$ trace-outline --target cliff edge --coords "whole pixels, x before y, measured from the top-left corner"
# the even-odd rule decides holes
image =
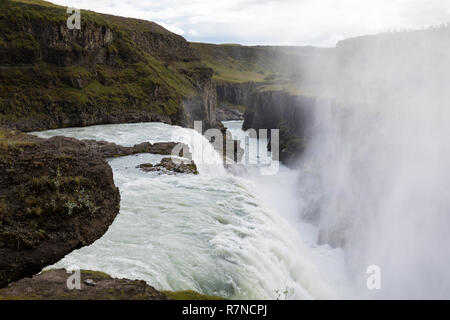
[[[114,184],[112,170],[100,153],[93,151],[76,139],[60,137],[55,137],[47,140],[21,133],[0,130],[0,262],[0,287],[24,277],[29,277],[39,272],[45,267],[55,263],[74,250],[90,244],[102,236],[108,229],[119,212],[120,202],[119,190]]]
[[[159,121],[184,126],[192,126],[194,120],[202,120],[207,127],[215,127],[216,92],[212,79],[212,70],[204,66],[195,52],[185,39],[152,22],[136,19],[119,17],[81,10],[81,29],[68,29],[67,24],[68,15],[65,8],[44,1],[34,0],[7,0],[0,2],[0,125],[25,131],[33,131],[54,128],[112,123]]]

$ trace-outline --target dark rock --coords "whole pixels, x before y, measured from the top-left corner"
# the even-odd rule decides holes
[[[196,175],[199,174],[196,164],[192,161],[189,163],[183,163],[180,158],[179,161],[175,161],[171,158],[163,158],[158,164],[152,165],[151,163],[138,165],[137,167],[144,171],[148,172],[152,172],[157,171],[164,173],[170,172],[183,173],[192,174]]]
[[[194,125],[194,121],[202,121],[204,127],[215,127],[220,124],[216,119],[217,97],[215,84],[212,79],[213,71],[211,68],[199,67],[193,70],[195,71],[179,70],[190,79],[192,83],[199,93],[199,95],[192,97],[183,98],[183,116],[180,123],[184,126],[192,128]]]
[[[74,250],[90,244],[101,237],[107,230],[119,212],[120,196],[118,189],[114,184],[112,170],[100,154],[86,147],[85,143],[72,138],[56,137],[47,140],[24,134],[2,132],[0,145],[0,287],[24,277],[29,277],[39,272],[44,267],[55,263]]]
[[[143,170],[143,171],[147,171],[147,172],[151,171],[155,171],[152,169],[154,169],[154,165],[150,163],[145,163],[147,164],[141,164],[136,167],[137,168],[139,168]]]
[[[268,149],[271,150],[270,135],[270,129],[279,129],[279,157],[280,161],[287,165],[292,165],[305,149],[308,138],[309,138],[314,119],[313,114],[317,103],[317,99],[303,96],[293,96],[286,92],[278,91],[263,91],[254,93],[244,115],[243,130],[253,129],[257,130],[264,129],[268,129],[268,136],[269,140]]]
[[[114,143],[104,141],[88,140],[81,140],[86,146],[88,148],[99,153],[106,158],[125,156],[142,153],[150,153],[164,155],[171,155],[175,147],[181,148],[177,155],[183,157],[190,159],[192,158],[192,154],[189,151],[189,146],[185,144],[173,142],[166,142],[150,143],[146,142],[134,145],[133,147],[127,147],[118,145]]]
[[[246,106],[250,105],[250,102],[253,94],[262,84],[252,82],[242,83],[236,83],[220,81],[216,82],[217,94],[217,98],[220,105],[228,104],[235,105]]]
[[[75,288],[71,290],[67,287],[67,280],[72,274],[63,269],[57,269],[43,272],[30,278],[26,278],[10,284],[8,287],[0,290],[0,299],[13,300],[166,300],[167,298],[165,294],[158,291],[141,280],[116,279],[102,272],[94,271],[81,270],[80,275],[80,289]]]

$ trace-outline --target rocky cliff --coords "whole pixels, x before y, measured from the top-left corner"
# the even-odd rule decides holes
[[[306,145],[313,120],[313,114],[316,103],[316,98],[300,96],[293,96],[285,92],[279,91],[257,91],[252,94],[244,116],[243,130],[253,129],[257,130],[262,129],[279,129],[279,153],[280,161],[288,165],[292,164],[300,156]],[[269,142],[268,149],[272,147]]]
[[[217,99],[218,103],[216,113],[218,120],[224,121],[231,120],[243,120],[245,109],[250,103],[251,97],[255,90],[259,85],[258,83],[254,82],[237,83],[224,81],[216,81],[216,85]]]
[[[0,131],[0,263],[0,288],[13,281],[36,274],[44,267],[55,263],[74,250],[92,243],[105,233],[119,212],[120,199],[119,190],[114,184],[112,170],[100,154],[76,139],[57,137],[46,140],[25,134],[8,131]]]
[[[333,49],[327,48],[299,47],[264,46],[218,45],[211,44],[193,43],[192,46],[205,64],[214,70],[213,78],[216,82],[217,100],[217,117],[221,120],[231,120],[244,119],[243,130],[254,129],[280,129],[280,160],[287,164],[291,164],[302,152],[308,138],[308,128],[312,123],[312,109],[316,103],[314,97],[322,94],[318,88],[316,73],[319,69],[321,74],[327,68],[334,53]]]
[[[204,67],[196,53],[185,39],[168,31],[152,22],[99,14],[88,11],[81,11],[81,29],[70,29],[66,26],[68,15],[66,9],[43,1],[7,1],[0,2],[0,124],[26,131],[72,126],[84,126],[93,124],[154,121],[190,126],[193,120],[203,120],[206,126],[215,126],[216,98],[211,69]]]

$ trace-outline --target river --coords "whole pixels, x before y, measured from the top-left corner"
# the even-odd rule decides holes
[[[270,164],[270,154],[260,152],[257,165],[246,165],[245,156],[242,165],[246,168],[238,174],[226,171],[220,163],[220,157],[206,140],[194,130],[160,123],[137,123],[58,129],[35,133],[44,138],[60,135],[82,139],[103,140],[129,146],[146,141],[153,142],[175,141],[184,142],[201,153],[195,152],[193,157],[201,174],[197,176],[184,174],[162,175],[155,172],[147,173],[135,168],[141,163],[157,163],[164,156],[151,154],[144,154],[108,159],[114,174],[114,180],[121,193],[121,210],[106,234],[92,245],[74,251],[50,268],[84,269],[99,270],[120,278],[141,279],[160,290],[195,290],[201,293],[220,296],[232,299],[333,299],[345,296],[345,285],[344,256],[342,250],[317,244],[318,230],[299,215],[305,198],[298,196],[298,190],[295,186],[303,172],[292,170],[280,165],[278,172],[272,175],[262,175],[259,169]],[[241,145],[245,146],[247,134],[241,130],[242,121],[230,121],[224,123]],[[252,147],[251,140],[247,140],[247,149]]]

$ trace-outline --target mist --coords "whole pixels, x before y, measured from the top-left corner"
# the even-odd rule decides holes
[[[346,270],[349,281],[346,298],[421,299],[450,298],[450,124],[450,28],[444,27],[413,32],[393,33],[349,39],[338,43],[331,58],[316,61],[314,66],[304,70],[305,83],[315,83],[318,96],[306,151],[297,164],[316,183],[299,198],[320,194],[320,201],[313,201],[301,213],[314,212],[314,220],[320,230],[319,242],[343,248],[345,252]],[[367,269],[370,265],[378,265],[381,271],[381,289],[371,291],[366,287]],[[298,180],[300,187],[305,180]]]

